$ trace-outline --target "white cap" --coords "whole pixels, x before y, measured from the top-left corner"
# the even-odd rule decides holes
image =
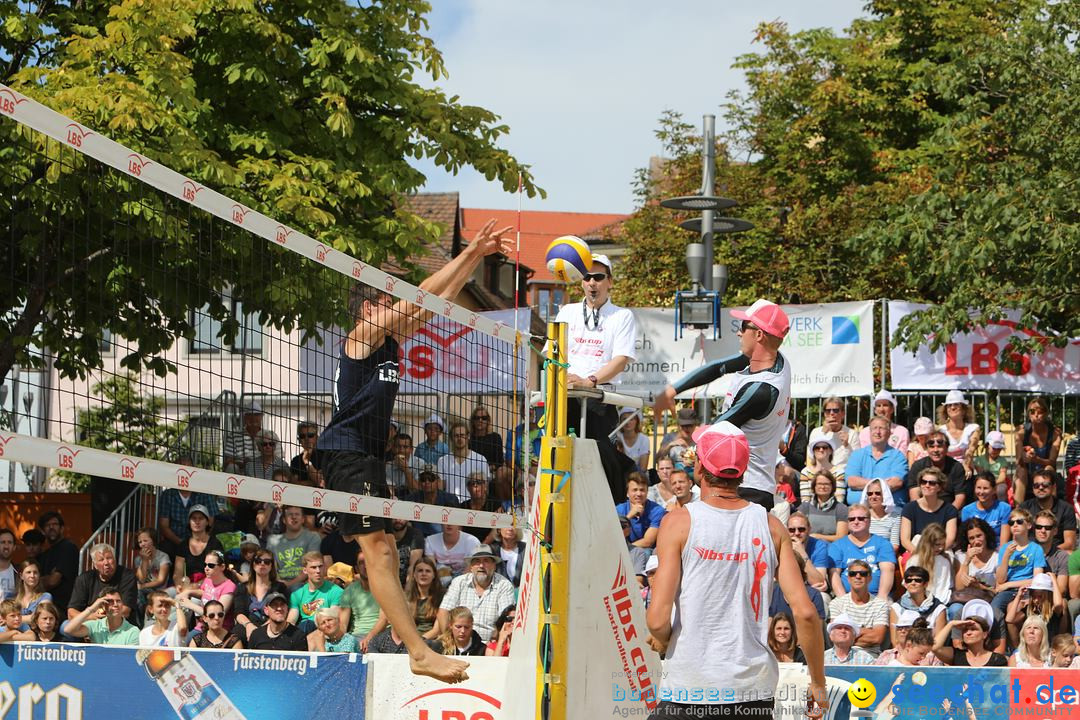
[[[986,442],[991,448],[1002,449],[1006,446],[1004,434],[997,430],[987,433]]]
[[[441,417],[437,413],[432,413],[427,418],[424,423],[424,427],[430,424],[437,424],[440,428],[440,430],[445,430],[445,425]]]
[[[838,626],[846,626],[851,628],[856,639],[861,634],[861,627],[858,622],[853,619],[846,613],[842,613],[837,616],[828,624],[827,629],[829,633]]]
[[[611,260],[606,255],[593,253],[592,256],[592,261],[595,263],[599,263],[605,266],[608,270],[609,274],[613,274],[613,268]]]
[[[826,437],[822,436],[815,439],[811,444],[811,452],[818,444],[828,444],[834,453],[838,447],[838,441],[832,437]]]
[[[911,627],[918,618],[922,617],[917,611],[909,609],[904,609],[899,615],[895,623],[895,627]]]
[[[648,576],[654,573],[657,569],[659,564],[657,554],[652,554],[648,559],[645,565],[645,575]]]
[[[1029,587],[1030,590],[1047,591],[1053,591],[1053,582],[1048,574],[1043,573],[1034,576]]]
[[[954,404],[958,404],[967,405],[968,403],[962,391],[958,390],[950,390],[947,394],[945,400],[945,405]]]
[[[244,406],[243,414],[262,414],[263,411],[259,402],[255,400],[251,400]]]
[[[897,403],[892,393],[886,389],[882,389],[875,395],[874,404],[880,401],[886,401],[892,404],[895,412],[897,407]]]
[[[974,599],[965,603],[960,618],[965,620],[974,617],[978,617],[983,619],[987,623],[988,627],[993,627],[994,621],[994,612],[992,606],[987,601],[979,599]]]

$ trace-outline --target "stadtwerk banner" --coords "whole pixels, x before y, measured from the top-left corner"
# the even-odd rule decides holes
[[[924,344],[913,354],[901,348],[893,348],[890,354],[893,387],[900,389],[990,389],[1025,391],[1059,394],[1080,394],[1080,339],[1074,338],[1063,348],[1053,348],[1039,355],[1023,358],[1018,372],[1007,372],[999,364],[1001,353],[1013,335],[1024,334],[1016,330],[1017,313],[986,327],[952,337],[951,343],[933,353]],[[904,301],[890,301],[888,305],[890,339],[894,336],[903,317],[928,306]],[[1025,333],[1037,337],[1037,333]]]
[[[792,325],[781,349],[792,365],[792,397],[816,397],[830,395],[867,395],[874,391],[873,360],[873,301],[806,305],[782,305]],[[685,330],[681,339],[675,340],[675,313],[673,309],[633,308],[638,323],[637,358],[628,367],[621,379],[620,390],[634,395],[660,391],[665,385],[708,362],[739,352],[739,342],[736,334],[741,322],[731,317],[731,308],[722,309],[721,338],[712,340],[712,331]],[[714,396],[723,396],[728,384],[721,379],[697,391]]]

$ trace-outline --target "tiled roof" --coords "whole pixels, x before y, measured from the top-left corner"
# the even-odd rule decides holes
[[[547,211],[521,211],[520,216],[521,244],[520,264],[533,270],[532,281],[555,282],[554,277],[547,271],[544,253],[551,241],[563,235],[576,235],[588,241],[613,232],[610,226],[619,224],[629,216],[624,214],[555,212]],[[516,210],[499,210],[463,208],[461,212],[462,222],[461,233],[468,239],[490,219],[495,218],[498,226],[511,226],[518,229],[519,215]]]
[[[437,223],[444,227],[437,246],[428,246],[427,253],[410,258],[416,265],[427,274],[431,274],[442,268],[452,257],[455,235],[460,232],[459,193],[451,192],[447,193],[421,193],[410,197],[408,203],[411,210],[428,221]],[[388,273],[394,270],[384,268]]]

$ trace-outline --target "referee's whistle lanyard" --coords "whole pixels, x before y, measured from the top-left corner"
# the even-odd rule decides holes
[[[582,300],[583,319],[586,330],[600,330],[600,310],[603,306],[603,304],[594,309],[589,309],[586,298]]]

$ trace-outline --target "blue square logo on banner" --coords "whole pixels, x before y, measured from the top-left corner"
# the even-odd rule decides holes
[[[852,316],[832,316],[832,344],[857,344],[860,342],[859,321],[859,316],[856,315]]]

